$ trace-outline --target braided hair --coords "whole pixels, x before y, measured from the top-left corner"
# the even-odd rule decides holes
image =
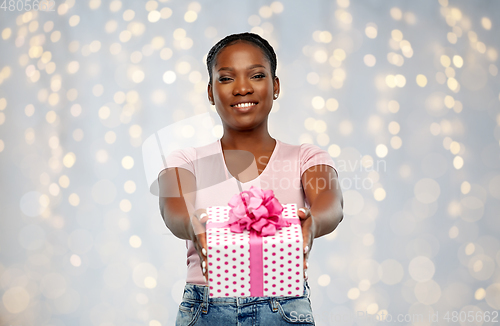
[[[209,76],[209,84],[213,83],[212,82],[212,69],[215,64],[217,55],[221,50],[227,46],[231,45],[240,41],[244,41],[250,43],[259,47],[267,58],[269,62],[271,67],[271,71],[273,79],[276,76],[277,58],[273,48],[268,42],[267,40],[256,34],[247,32],[242,33],[229,35],[224,38],[214,45],[210,50],[207,56],[206,62]]]

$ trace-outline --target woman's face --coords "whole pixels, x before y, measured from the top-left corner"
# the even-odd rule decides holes
[[[215,105],[218,113],[225,127],[237,130],[246,130],[253,129],[265,122],[272,107],[274,95],[279,93],[279,80],[276,76],[273,81],[270,63],[260,48],[250,43],[240,41],[224,48],[218,53],[212,75],[212,84],[208,86],[208,96],[211,103]]]

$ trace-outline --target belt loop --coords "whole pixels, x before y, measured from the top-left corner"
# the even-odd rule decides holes
[[[274,297],[272,297],[270,298],[272,310],[273,312],[277,312],[278,311],[278,307],[276,298]]]
[[[306,280],[304,280],[305,287],[307,298],[311,299],[310,298],[310,289],[307,278]]]
[[[203,296],[202,311],[205,315],[206,314],[208,313],[209,297],[209,288],[208,286],[204,286],[204,292]]]

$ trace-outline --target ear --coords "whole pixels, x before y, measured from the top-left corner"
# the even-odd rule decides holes
[[[277,76],[274,78],[273,85],[273,94],[275,94],[279,95],[280,91],[280,82],[278,77]]]
[[[213,98],[213,93],[212,86],[209,82],[207,88],[208,98],[211,105],[215,105]]]

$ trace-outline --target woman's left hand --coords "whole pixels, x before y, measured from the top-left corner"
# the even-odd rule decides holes
[[[304,252],[304,278],[307,279],[307,275],[306,271],[308,267],[308,259],[312,246],[315,235],[314,234],[315,227],[314,220],[308,208],[303,207],[298,210],[298,216],[300,219],[302,231]]]

